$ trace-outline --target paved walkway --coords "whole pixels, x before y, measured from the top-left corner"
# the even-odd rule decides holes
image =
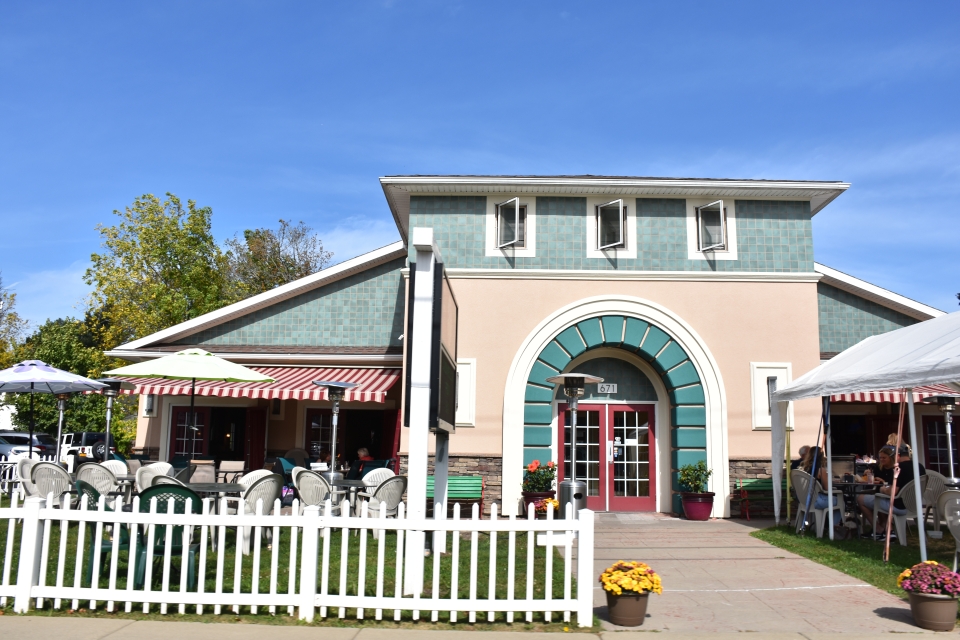
[[[808,638],[818,633],[857,633],[863,635],[883,632],[922,633],[913,623],[907,602],[846,575],[748,536],[753,529],[771,526],[772,521],[715,520],[707,522],[694,522],[653,514],[597,514],[595,554],[595,575],[618,560],[639,560],[649,564],[663,577],[664,595],[650,597],[647,619],[641,630],[693,633],[712,632],[746,632],[802,634]],[[605,593],[596,585],[595,600],[597,616],[607,619]],[[627,640],[626,634],[614,634],[618,640]],[[607,630],[622,629],[605,622]]]

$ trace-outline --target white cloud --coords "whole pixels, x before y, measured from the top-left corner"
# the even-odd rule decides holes
[[[82,276],[89,265],[86,261],[76,261],[63,269],[43,270],[28,272],[17,281],[10,283],[9,287],[17,296],[17,309],[19,314],[30,322],[33,328],[47,320],[70,316],[77,317],[82,315],[82,302],[91,289],[83,282]]]

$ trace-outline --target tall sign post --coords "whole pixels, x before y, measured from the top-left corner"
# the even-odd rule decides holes
[[[434,486],[434,505],[444,505],[443,509],[434,509],[434,518],[442,519],[446,516],[449,436],[455,425],[456,386],[457,304],[443,270],[442,258],[434,240],[432,228],[414,227],[410,240],[415,252],[415,259],[410,265],[406,339],[406,387],[405,424],[408,428],[407,514],[412,519],[426,518],[429,434],[435,433]],[[426,540],[424,531],[409,531],[407,539],[404,585],[404,594],[418,596],[422,593]]]

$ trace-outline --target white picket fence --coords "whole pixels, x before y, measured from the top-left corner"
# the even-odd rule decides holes
[[[404,518],[403,503],[397,518],[367,517],[365,504],[361,516],[350,515],[346,501],[340,516],[321,516],[319,507],[293,508],[290,515],[281,515],[279,500],[272,515],[248,514],[228,514],[226,500],[215,514],[212,499],[203,500],[203,514],[158,513],[155,497],[146,513],[139,513],[139,498],[134,499],[131,511],[124,511],[119,497],[108,511],[103,497],[98,509],[70,509],[69,500],[58,506],[38,497],[20,503],[16,497],[0,513],[0,523],[5,522],[0,607],[13,597],[17,613],[44,606],[95,609],[103,602],[108,611],[142,606],[144,613],[157,604],[162,614],[174,605],[181,614],[190,607],[200,614],[247,608],[254,614],[263,606],[272,614],[286,607],[288,614],[310,622],[316,615],[345,617],[351,608],[359,620],[370,614],[380,621],[389,610],[397,621],[407,611],[417,620],[423,612],[436,622],[444,612],[454,622],[463,614],[473,623],[479,615],[511,622],[518,613],[528,622],[558,614],[568,623],[575,612],[579,626],[592,626],[594,512],[582,510],[579,519],[554,519],[552,507],[544,521],[530,518],[498,517],[495,504],[488,519],[481,519],[476,504],[469,519],[461,519],[458,503],[450,520]],[[424,532],[433,549],[445,551],[423,559],[425,577],[423,593],[405,593],[403,574],[411,555],[424,553],[403,541],[412,532]],[[165,527],[181,527],[189,566],[193,564],[198,578],[193,586],[183,563],[184,551],[173,546],[177,534]],[[143,579],[138,581],[136,556],[153,548],[156,560],[143,563]],[[244,554],[244,530],[249,537],[249,554]]]
[[[19,476],[17,470],[18,461],[23,458],[27,457],[27,453],[9,456],[4,456],[0,455],[0,493],[11,493],[15,491],[19,488]],[[55,454],[43,455],[35,452],[32,457],[38,461],[46,461],[51,462],[55,461]],[[68,462],[68,471],[72,473],[72,457]]]

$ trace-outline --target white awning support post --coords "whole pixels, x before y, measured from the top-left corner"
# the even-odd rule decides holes
[[[781,465],[777,463],[784,460],[785,454],[786,420],[788,413],[788,402],[771,402],[770,406],[771,418],[771,441],[772,445],[771,458],[771,475],[775,518],[776,524],[780,524],[781,505],[783,500],[781,490],[782,481],[781,476]],[[788,494],[786,500],[791,499]],[[788,468],[785,473],[790,473]]]
[[[412,316],[411,334],[405,337],[406,347],[410,352],[410,390],[406,401],[409,406],[407,512],[409,520],[423,520],[426,516],[429,424],[431,388],[431,349],[434,294],[434,274],[440,254],[434,242],[433,229],[417,227],[412,230],[412,243],[416,252],[416,260],[412,267],[416,272],[413,282],[413,306],[408,311]],[[420,597],[423,590],[425,532],[410,530],[407,537],[405,559],[404,594]],[[435,485],[435,505],[442,502]]]
[[[906,388],[908,407],[908,415],[910,434],[910,441],[914,449],[914,455],[910,456],[913,470],[915,498],[919,516],[917,519],[921,561],[927,562],[927,555],[925,529],[925,519],[923,513],[922,491],[920,480],[919,464],[916,453],[919,446],[916,429],[914,399],[913,388]],[[893,504],[894,496],[891,496],[890,511],[892,517]]]
[[[823,396],[822,400],[823,404],[824,427],[826,447],[827,485],[826,489],[828,510],[829,516],[827,526],[829,530],[829,540],[834,540],[834,529],[832,516],[834,510],[833,499],[832,449],[830,419],[830,396]],[[841,523],[843,504],[837,505],[841,510]]]

